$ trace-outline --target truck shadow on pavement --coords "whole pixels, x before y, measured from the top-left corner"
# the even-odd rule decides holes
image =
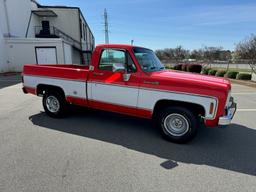
[[[165,159],[160,166],[166,169],[171,169],[176,167],[180,162],[190,164],[205,165],[256,176],[256,155],[255,151],[256,145],[256,131],[247,127],[241,125],[233,124],[229,127],[224,129],[218,128],[215,129],[202,127],[197,136],[193,141],[185,145],[174,144],[163,140],[155,127],[153,127],[151,121],[124,116],[112,113],[86,109],[82,111],[75,112],[75,114],[65,119],[51,119],[42,112],[30,117],[31,122],[41,128],[46,128],[66,133],[102,141],[122,146],[132,150],[156,156],[160,158]]]

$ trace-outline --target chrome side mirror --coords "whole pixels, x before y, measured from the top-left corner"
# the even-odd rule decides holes
[[[117,63],[113,64],[113,66],[112,71],[115,72],[123,72],[123,80],[124,82],[128,82],[130,80],[131,74],[126,73],[125,66],[125,65],[120,63]]]
[[[115,72],[125,72],[125,65],[121,63],[115,63],[114,65],[113,63],[112,71]]]
[[[131,74],[124,73],[123,76],[123,80],[124,82],[128,82],[130,80],[131,76]]]

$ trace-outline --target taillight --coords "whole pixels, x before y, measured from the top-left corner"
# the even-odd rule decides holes
[[[230,101],[231,95],[231,89],[228,94],[226,102],[225,107],[228,107]]]
[[[211,103],[210,106],[209,114],[212,115],[214,112],[214,103]]]

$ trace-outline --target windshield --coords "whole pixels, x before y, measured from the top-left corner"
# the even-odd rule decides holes
[[[143,48],[134,48],[133,50],[136,58],[139,63],[141,66],[143,70],[143,71],[147,72],[151,72],[163,70],[166,68],[164,66],[152,50],[150,50]]]

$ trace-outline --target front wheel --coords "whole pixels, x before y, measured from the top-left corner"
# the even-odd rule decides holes
[[[166,108],[159,114],[158,119],[158,126],[164,138],[172,142],[179,143],[185,143],[193,139],[196,135],[199,124],[199,118],[191,111],[185,108],[181,107],[170,107]]]
[[[50,92],[46,92],[43,97],[43,106],[45,111],[47,115],[54,118],[58,118],[63,117],[66,113],[67,107],[67,103],[64,96],[57,92],[52,91]]]

